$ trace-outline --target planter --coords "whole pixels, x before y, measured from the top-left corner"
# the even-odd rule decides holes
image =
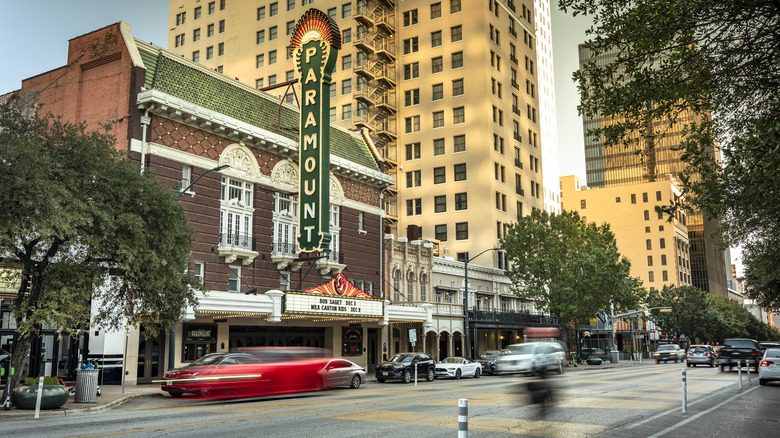
[[[589,357],[586,361],[588,365],[601,365],[602,363],[602,359],[598,357],[592,356],[593,357]]]
[[[64,405],[68,400],[69,396],[69,392],[65,386],[52,384],[44,384],[41,399],[41,409],[55,409]],[[18,386],[12,391],[11,398],[12,403],[19,409],[35,409],[37,398],[38,388],[38,384],[32,385],[22,385]]]

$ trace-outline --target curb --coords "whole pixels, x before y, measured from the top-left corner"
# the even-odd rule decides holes
[[[134,394],[127,394],[107,403],[98,405],[73,408],[64,408],[49,410],[41,410],[40,413],[41,418],[45,416],[74,415],[99,412],[109,410],[122,405],[133,399],[150,395],[145,393],[138,393]],[[33,419],[34,414],[34,410],[14,409],[10,411],[0,411],[0,419]]]

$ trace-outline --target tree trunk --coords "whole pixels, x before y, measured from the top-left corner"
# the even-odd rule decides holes
[[[15,371],[13,376],[8,376],[11,380],[10,387],[11,392],[20,382],[28,376],[24,375],[24,365],[27,360],[29,360],[30,355],[32,338],[28,335],[22,335],[14,346],[11,361],[11,367],[13,367]],[[1,400],[5,400],[7,394],[4,392]]]

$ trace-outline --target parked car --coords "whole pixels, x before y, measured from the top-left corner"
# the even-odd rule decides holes
[[[770,348],[765,351],[759,366],[759,381],[760,385],[765,385],[770,381],[780,381],[780,348]]]
[[[379,383],[383,383],[388,380],[401,380],[405,383],[410,383],[414,377],[414,371],[416,368],[418,378],[425,378],[426,381],[433,381],[435,377],[435,366],[434,361],[431,356],[425,353],[415,352],[405,352],[396,354],[386,361],[377,366],[375,374],[376,378]]]
[[[198,359],[187,366],[166,372],[162,378],[161,389],[167,392],[173,397],[179,397],[186,393],[194,394],[206,397],[245,397],[318,390],[325,389],[322,371],[329,359],[326,358],[311,358],[272,362],[259,359],[255,356],[242,353],[214,353]]]
[[[355,389],[359,388],[361,384],[365,382],[366,378],[366,369],[348,360],[340,358],[334,358],[327,362],[321,371],[323,379],[323,388],[349,387]]]
[[[482,374],[494,374],[496,370],[496,364],[498,359],[501,355],[503,351],[508,351],[506,350],[485,350],[480,356],[477,361],[482,365]]]
[[[495,374],[518,373],[535,374],[548,371],[556,371],[562,374],[565,361],[565,354],[561,345],[556,342],[531,342],[527,343],[508,345],[497,361]]]
[[[600,348],[590,348],[586,347],[581,349],[581,356],[584,360],[592,356],[599,357],[597,358],[606,359],[607,355],[606,351]]]
[[[689,347],[688,351],[687,351],[685,360],[688,367],[699,365],[699,364],[706,365],[713,367],[717,365],[717,355],[713,348],[709,345],[694,345]]]
[[[667,344],[663,345],[660,345],[656,351],[653,356],[657,363],[670,361],[679,362],[685,359],[685,353],[678,344]]]
[[[463,357],[448,357],[435,364],[435,375],[437,378],[444,377],[448,377],[456,379],[460,379],[462,377],[470,377],[479,378],[482,372],[482,366],[479,362]]]
[[[726,365],[731,370],[739,364],[743,366],[753,366],[758,371],[760,360],[763,354],[761,347],[757,341],[750,339],[725,339],[718,356],[721,371],[725,371]]]

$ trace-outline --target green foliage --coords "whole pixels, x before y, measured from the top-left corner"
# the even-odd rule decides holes
[[[590,129],[587,135],[602,139],[606,147],[641,151],[640,140],[647,146],[660,139],[671,129],[681,131],[679,150],[687,168],[678,176],[684,185],[684,197],[665,209],[669,212],[688,205],[720,220],[725,244],[745,246],[746,292],[762,306],[774,309],[780,308],[780,282],[773,267],[780,265],[780,253],[774,250],[780,245],[780,159],[780,70],[777,31],[780,26],[780,3],[727,0],[715,2],[687,0],[671,2],[664,0],[629,2],[618,0],[559,0],[559,7],[576,15],[592,16],[593,21],[586,47],[593,55],[614,55],[582,66],[574,75],[581,93],[580,113],[590,118],[603,118],[603,129]]]
[[[117,328],[127,318],[130,324],[141,323],[153,335],[179,320],[185,308],[195,304],[195,281],[188,272],[192,238],[184,211],[171,192],[148,176],[140,175],[139,168],[115,149],[116,140],[106,133],[87,132],[84,125],[73,125],[51,117],[26,118],[10,106],[0,106],[0,186],[5,188],[0,194],[0,252],[6,264],[20,267],[21,286],[14,307],[18,331],[23,337],[35,333],[42,323],[76,334],[88,327],[91,307],[97,312],[91,322],[105,328]]]
[[[564,212],[558,215],[551,215],[546,212],[535,210],[531,215],[510,226],[501,246],[506,252],[510,268],[505,271],[513,283],[517,296],[535,301],[536,306],[558,317],[564,331],[594,317],[597,312],[609,308],[611,303],[628,308],[637,306],[644,299],[644,292],[638,281],[629,276],[630,262],[619,254],[613,234],[606,223],[600,226],[593,223],[584,223],[576,212]]]
[[[44,377],[44,385],[62,385],[58,377],[54,376],[52,377]],[[31,377],[26,377],[24,383],[26,385],[35,385],[39,384],[39,378]]]

